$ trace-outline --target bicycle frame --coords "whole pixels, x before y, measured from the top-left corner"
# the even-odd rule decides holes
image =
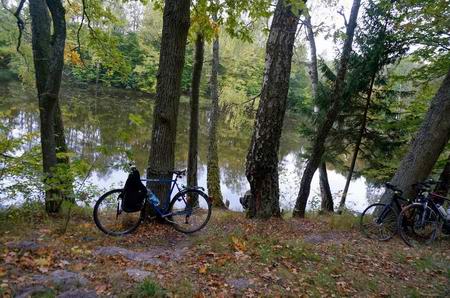
[[[171,185],[170,190],[164,204],[164,206],[156,206],[151,203],[150,200],[149,196],[146,197],[146,200],[149,205],[154,209],[159,216],[163,218],[168,216],[172,214],[167,212],[170,202],[172,194],[175,188],[176,187],[178,191],[180,191],[184,188],[179,186],[177,182],[178,178],[176,175],[175,179],[145,179],[141,178],[141,181],[146,182],[155,182],[161,184],[169,184]],[[148,191],[151,192],[153,191],[151,189],[147,187]]]
[[[431,198],[436,197],[446,200],[446,201],[450,201],[449,199],[445,197],[435,193],[429,193],[427,194],[422,196],[417,204],[421,206],[422,206],[424,212],[421,213],[420,224],[420,225],[424,225],[426,220],[430,215],[427,208],[430,207],[431,211],[435,213],[438,221],[447,222],[446,218],[442,215],[433,199]]]

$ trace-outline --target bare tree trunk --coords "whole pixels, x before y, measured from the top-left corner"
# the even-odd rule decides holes
[[[325,120],[319,128],[313,143],[312,152],[302,176],[300,188],[293,214],[296,217],[304,217],[307,202],[310,192],[311,181],[315,172],[321,161],[325,148],[325,142],[330,131],[337,117],[341,110],[343,89],[344,89],[348,63],[352,49],[352,44],[357,21],[358,12],[360,7],[360,0],[354,0],[349,20],[346,31],[346,38],[340,60],[339,67],[336,78],[334,89],[331,98],[332,105],[327,113]]]
[[[207,182],[208,194],[212,199],[213,205],[217,207],[225,208],[220,186],[220,173],[217,143],[217,128],[220,115],[219,106],[218,81],[219,61],[219,37],[215,36],[213,43],[212,69],[210,82],[211,86],[211,101],[212,101],[210,122],[209,131],[208,156],[207,161]],[[212,18],[217,21],[217,15]]]
[[[405,198],[412,198],[415,194],[412,184],[422,181],[428,177],[439,156],[449,141],[450,135],[450,68],[438,91],[432,100],[429,108],[420,128],[411,144],[408,152],[403,158],[396,172],[390,182],[402,190]],[[391,196],[389,192],[385,192],[381,199],[382,203],[388,201]]]
[[[442,171],[439,178],[439,182],[436,186],[435,191],[440,194],[444,196],[447,196],[450,186],[450,154],[449,156],[443,170]]]
[[[188,159],[187,182],[188,187],[194,187],[198,186],[197,177],[198,142],[199,116],[199,99],[200,83],[201,79],[204,55],[204,39],[203,34],[197,33],[195,44],[195,55],[192,78],[190,109],[190,122],[189,145]]]
[[[165,0],[163,19],[163,24],[160,53],[159,68],[157,78],[156,99],[154,111],[154,118],[147,176],[149,178],[154,178],[158,177],[168,179],[172,178],[168,172],[174,169],[176,135],[179,101],[181,93],[181,77],[184,64],[185,52],[188,31],[190,24],[190,0]],[[155,184],[150,186],[161,201],[164,204],[168,198],[168,194],[170,189],[168,184]]]
[[[317,100],[318,86],[319,81],[318,72],[317,53],[315,39],[310,15],[306,14],[304,23],[307,30],[307,38],[309,42],[310,48],[310,55],[311,61],[309,65],[310,70],[310,74],[312,89],[312,95],[315,101]],[[327,172],[326,167],[326,162],[323,160],[319,166],[319,176],[321,195],[321,210],[324,212],[334,212],[333,200],[330,187],[329,185]],[[315,112],[319,110],[315,105]]]
[[[54,174],[54,170],[58,162],[57,155],[57,143],[61,143],[64,138],[64,134],[59,107],[59,95],[64,59],[64,50],[66,34],[65,11],[60,0],[30,0],[30,12],[32,23],[32,41],[33,55],[35,67],[36,85],[38,91],[40,119],[41,142],[43,161],[43,168],[45,177],[46,191],[46,210],[51,213],[58,212],[61,202],[61,190],[53,183],[48,183],[58,179]]]
[[[251,196],[248,205],[247,217],[268,218],[274,216],[280,216],[278,168],[278,154],[288,92],[294,41],[300,13],[291,11],[291,5],[286,4],[284,0],[278,0],[271,26],[266,48],[265,69],[259,106],[256,117],[255,124],[246,164],[246,175],[250,185]]]
[[[327,163],[323,162],[319,165],[319,181],[322,200],[321,201],[321,211],[324,212],[334,212],[334,205],[332,196],[328,180],[328,177],[326,169],[326,164]]]
[[[367,118],[368,112],[370,105],[373,88],[374,83],[376,74],[373,74],[370,85],[367,95],[366,104],[362,118],[362,121],[357,140],[356,141],[354,150],[349,171],[344,189],[343,194],[340,201],[338,213],[342,213],[345,207],[345,204],[348,191],[353,174],[356,163],[357,158],[360,148],[361,143],[364,136],[367,122]]]

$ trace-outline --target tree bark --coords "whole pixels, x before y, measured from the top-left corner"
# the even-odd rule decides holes
[[[315,39],[310,15],[306,14],[304,23],[307,30],[307,38],[309,42],[310,48],[310,57],[311,61],[309,65],[310,70],[310,74],[312,89],[312,95],[315,102],[317,100],[318,88],[319,81],[318,72],[317,53]],[[334,212],[333,200],[329,184],[325,160],[319,166],[319,179],[321,195],[321,211],[326,212]],[[313,111],[318,112],[317,106],[315,106]]]
[[[246,175],[250,185],[251,196],[248,205],[247,216],[251,218],[266,218],[280,216],[278,168],[278,154],[289,86],[289,81],[295,36],[300,14],[299,12],[293,13],[290,5],[282,0],[278,0],[271,26],[266,48],[265,69],[259,106],[255,121],[255,125],[246,162]]]
[[[210,122],[209,131],[208,156],[207,159],[207,182],[208,194],[212,199],[213,206],[225,208],[221,191],[220,182],[220,173],[218,153],[217,142],[217,128],[220,115],[219,106],[218,82],[219,60],[219,37],[215,36],[213,43],[213,52],[210,85],[211,83],[211,101],[212,101]],[[213,18],[216,22],[218,16],[214,15]]]
[[[296,217],[304,217],[307,202],[310,192],[311,181],[315,172],[321,161],[325,148],[325,142],[330,131],[341,109],[341,102],[345,84],[345,79],[347,71],[348,63],[352,49],[352,44],[357,21],[358,12],[360,7],[360,0],[354,0],[348,24],[346,30],[346,38],[340,60],[339,67],[337,74],[334,89],[331,98],[332,105],[327,113],[325,120],[319,128],[313,142],[312,153],[308,161],[301,180],[300,188],[293,214]]]
[[[322,200],[321,201],[321,211],[324,212],[334,212],[334,205],[330,187],[329,185],[327,172],[326,168],[326,164],[327,163],[323,162],[319,165],[319,181]]]
[[[342,213],[345,207],[345,204],[348,191],[353,174],[356,163],[357,158],[360,148],[361,143],[365,133],[366,128],[368,111],[370,106],[371,98],[376,74],[373,74],[367,95],[365,108],[363,113],[361,126],[359,131],[357,140],[356,141],[351,163],[347,177],[346,182],[339,206],[339,213]]]
[[[435,191],[440,194],[444,196],[447,196],[450,186],[450,154],[449,156],[443,170],[442,171],[439,178],[439,182],[436,186]]]
[[[181,91],[181,77],[184,64],[185,52],[188,31],[190,24],[190,0],[165,0],[163,16],[163,24],[160,53],[159,68],[157,78],[156,96],[151,143],[147,175],[148,178],[161,178],[170,179],[172,175],[167,172],[174,169],[176,135],[178,110]],[[159,198],[163,205],[168,198],[170,188],[170,184],[159,184],[153,183],[149,186]]]
[[[199,116],[199,101],[200,83],[201,79],[204,55],[204,39],[203,34],[197,33],[195,44],[195,53],[192,77],[190,107],[190,122],[189,145],[188,159],[187,182],[188,187],[194,187],[198,186],[197,177],[198,142]]]
[[[41,145],[43,160],[43,169],[45,177],[44,181],[45,185],[46,210],[51,213],[58,212],[61,202],[61,190],[54,184],[62,184],[58,182],[58,177],[55,177],[54,170],[58,162],[57,155],[57,143],[61,143],[64,138],[64,134],[61,116],[59,106],[59,95],[64,59],[64,50],[66,34],[65,11],[61,1],[55,0],[30,0],[30,14],[32,22],[32,44],[35,69],[36,85],[38,93],[40,116]],[[59,148],[66,150],[66,146]]]
[[[420,128],[411,144],[408,152],[402,160],[396,172],[390,182],[403,191],[405,198],[413,198],[415,195],[415,189],[411,186],[415,183],[425,180],[431,172],[433,167],[449,140],[450,136],[450,68],[438,91],[432,100],[429,108]],[[382,202],[387,202],[391,196],[389,192],[385,192],[381,199]]]

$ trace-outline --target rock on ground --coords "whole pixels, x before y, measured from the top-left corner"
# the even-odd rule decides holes
[[[147,278],[148,277],[153,277],[156,275],[152,272],[146,271],[138,269],[132,268],[127,268],[125,272],[127,273],[130,278],[137,282],[141,282]]]
[[[108,247],[100,247],[95,250],[94,254],[106,256],[113,256],[120,255],[126,258],[134,261],[141,262],[147,264],[160,265],[164,263],[163,261],[172,260],[178,260],[181,258],[185,251],[184,249],[174,248],[167,248],[163,247],[151,249],[144,252],[138,252],[129,250],[121,247],[110,246]]]

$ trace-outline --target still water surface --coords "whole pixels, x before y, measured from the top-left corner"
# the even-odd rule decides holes
[[[62,104],[67,143],[69,147],[75,154],[94,164],[94,169],[88,181],[105,188],[122,185],[128,175],[122,166],[131,161],[137,165],[142,175],[147,163],[153,111],[153,101],[145,95],[119,90],[103,91],[97,98],[94,93],[86,90],[65,86],[62,96]],[[221,177],[221,187],[224,198],[230,201],[230,209],[235,210],[242,210],[239,199],[249,188],[245,175],[245,159],[251,136],[253,120],[241,113],[227,112],[222,116],[219,127],[218,143]],[[301,156],[302,150],[306,142],[298,133],[300,117],[288,113],[285,121],[279,155],[279,172],[281,197],[280,201],[284,210],[293,209],[305,160]],[[14,122],[13,136],[39,131],[39,119],[36,99],[32,91],[24,90],[18,83],[0,84],[0,111],[12,110],[8,120]],[[189,123],[189,107],[188,98],[182,97],[179,112],[176,152],[176,168],[186,168],[187,162]],[[376,193],[376,189],[368,186],[363,176],[352,181],[347,200],[347,206],[356,211],[362,211]],[[199,155],[199,186],[206,186],[207,130],[210,112],[208,107],[205,103],[200,110]],[[328,173],[332,193],[337,204],[345,183],[345,177],[331,168]],[[317,172],[313,180],[308,208],[319,196],[319,183]],[[35,141],[28,144],[29,147],[38,142],[37,136]]]

